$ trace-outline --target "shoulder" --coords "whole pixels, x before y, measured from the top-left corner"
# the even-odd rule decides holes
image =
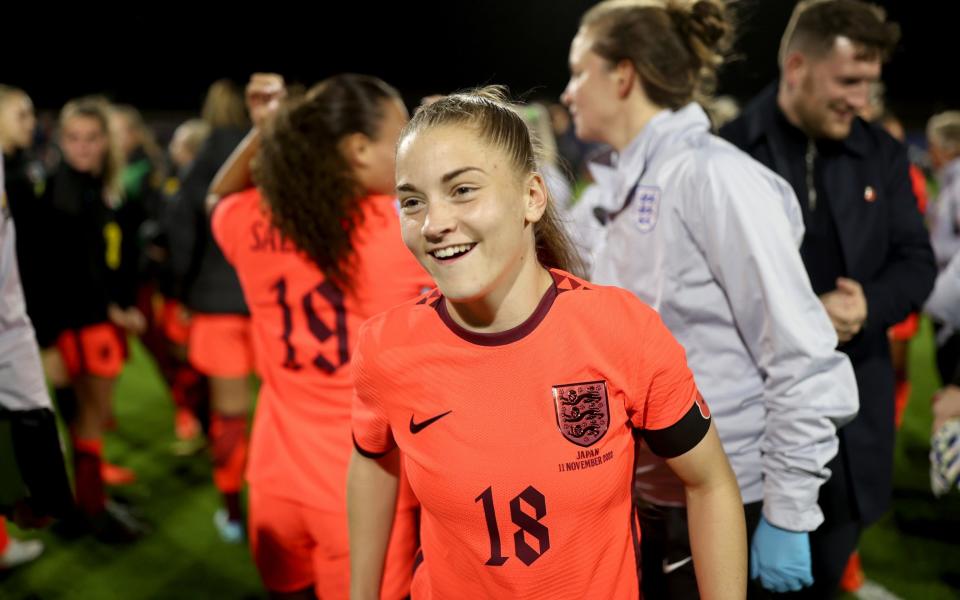
[[[211,217],[214,222],[230,217],[234,217],[237,215],[258,212],[261,204],[261,197],[259,191],[255,188],[248,189],[225,197],[214,206],[213,212]]]
[[[614,331],[621,327],[628,327],[632,325],[646,325],[653,321],[659,321],[659,314],[629,290],[614,286],[600,285],[558,269],[550,269],[558,294],[556,302],[557,308],[564,316],[568,314],[573,318],[591,327],[598,327],[598,332],[608,328]]]
[[[894,161],[907,162],[906,146],[877,124],[867,122],[858,117],[854,120],[850,135],[847,140],[847,146],[860,155],[864,161],[878,163],[885,166]]]
[[[764,133],[766,123],[776,106],[777,83],[775,82],[769,85],[746,104],[738,117],[720,128],[718,135],[739,147],[746,148],[758,142]]]
[[[412,299],[392,307],[368,319],[359,329],[358,348],[365,352],[386,350],[392,347],[422,342],[427,330],[424,326],[429,320],[438,318],[435,307],[436,303],[442,301],[442,296],[438,289],[434,288]]]
[[[785,180],[732,143],[713,134],[705,134],[700,143],[691,146],[682,160],[682,165],[676,172],[676,183],[682,186],[682,199],[695,204],[707,201],[711,203],[718,199],[731,198],[752,204],[758,201],[767,201],[772,196],[779,197],[787,194],[789,187]]]
[[[222,242],[237,232],[238,226],[245,222],[261,217],[261,196],[255,187],[233,194],[222,199],[214,207],[211,216],[211,228],[218,240]]]

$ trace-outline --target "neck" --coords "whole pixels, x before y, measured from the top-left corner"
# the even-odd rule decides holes
[[[790,101],[789,92],[786,88],[786,85],[782,80],[778,88],[777,101],[777,105],[789,123],[804,133],[809,137],[813,137],[803,125],[799,116],[793,105]]]
[[[17,148],[15,144],[10,140],[0,138],[0,149],[3,155],[11,156],[16,152]]]
[[[445,299],[449,313],[455,322],[468,330],[483,333],[497,333],[511,329],[520,325],[534,313],[543,296],[552,284],[552,276],[535,258],[535,254],[531,254],[508,281],[501,282],[492,293],[475,300],[464,302],[456,302]]]
[[[653,117],[664,108],[652,103],[635,93],[628,96],[626,110],[620,112],[620,117],[613,125],[608,141],[618,152],[622,152],[642,131]]]

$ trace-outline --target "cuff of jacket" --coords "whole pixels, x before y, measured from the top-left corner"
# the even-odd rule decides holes
[[[797,532],[811,532],[818,528],[824,520],[823,514],[820,508],[816,503],[816,495],[813,504],[805,507],[799,507],[795,498],[782,497],[767,493],[764,498],[762,511],[763,515],[770,524],[785,530]]]

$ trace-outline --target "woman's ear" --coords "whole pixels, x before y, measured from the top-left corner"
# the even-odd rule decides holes
[[[549,193],[545,182],[542,176],[537,173],[531,173],[527,178],[524,190],[524,217],[527,222],[532,223],[538,222],[541,218],[546,210],[549,199]]]
[[[629,95],[638,79],[636,71],[633,64],[630,60],[624,59],[615,66],[615,74],[617,86],[617,92],[620,98],[625,98]]]
[[[348,135],[341,139],[338,144],[339,150],[350,166],[354,168],[367,166],[370,160],[370,141],[368,137],[362,133],[357,132]]]

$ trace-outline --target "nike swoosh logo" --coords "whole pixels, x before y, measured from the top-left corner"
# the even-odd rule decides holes
[[[453,412],[451,410],[435,416],[419,423],[415,423],[413,415],[411,415],[409,427],[411,433],[416,434],[437,421]]]
[[[665,558],[662,563],[662,569],[664,574],[669,574],[685,565],[686,564],[692,561],[692,556],[688,556],[687,558],[672,563],[668,563]]]

